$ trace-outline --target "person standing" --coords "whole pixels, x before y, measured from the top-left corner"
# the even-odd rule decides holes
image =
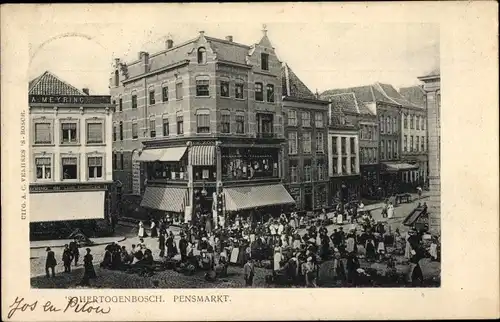
[[[67,244],[64,247],[63,253],[62,255],[62,259],[64,266],[64,272],[67,273],[71,272],[71,268],[72,255],[70,250]]]
[[[52,276],[53,277],[55,277],[55,267],[57,264],[55,257],[55,253],[52,251],[50,247],[47,247],[46,250],[47,253],[46,262],[45,268],[46,272],[46,277],[50,277],[49,273],[49,269],[51,270]]]
[[[302,269],[305,276],[306,282],[306,286],[309,287],[317,287],[316,281],[317,275],[317,269],[316,265],[313,261],[313,257],[307,257],[307,262],[303,264],[303,269]]]
[[[139,221],[138,228],[139,226],[138,233],[138,237],[142,238],[145,237],[144,234],[144,225],[142,221]]]
[[[159,256],[162,257],[164,257],[165,253],[165,236],[163,232],[164,231],[161,231],[159,237],[159,248],[160,252]]]
[[[421,199],[422,193],[422,189],[419,185],[417,188],[418,198]]]
[[[69,249],[73,258],[74,258],[74,265],[76,266],[78,265],[79,253],[79,247],[78,242],[75,238],[73,241],[69,243]]]
[[[84,257],[84,273],[81,283],[80,281],[80,285],[85,286],[90,286],[90,279],[93,279],[97,277],[95,271],[93,264],[93,257],[91,254],[91,250],[90,248],[86,248],[87,253]]]
[[[247,287],[251,287],[253,284],[254,273],[255,271],[253,260],[252,258],[249,258],[245,264],[244,267],[244,272],[245,284]]]
[[[389,203],[388,207],[387,208],[387,217],[388,219],[392,219],[394,215],[394,207],[392,203]]]
[[[155,219],[151,219],[151,229],[150,227],[151,231],[151,237],[154,238],[158,237],[158,234],[157,227]]]
[[[188,243],[184,236],[184,234],[181,234],[181,238],[179,242],[179,248],[181,256],[181,261],[184,262],[187,258],[187,251]]]

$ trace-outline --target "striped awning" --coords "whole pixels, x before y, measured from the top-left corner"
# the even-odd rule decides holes
[[[191,146],[190,151],[191,164],[194,166],[211,166],[215,165],[215,146],[211,145],[203,145],[199,146]]]
[[[159,161],[164,152],[162,149],[153,149],[149,150],[143,150],[139,157],[138,156],[137,161],[151,162],[155,161]]]
[[[170,162],[178,162],[184,155],[187,147],[183,146],[184,147],[176,147],[157,149],[149,149],[143,150],[141,154],[137,159],[138,161],[151,162],[157,161]]]
[[[226,188],[223,190],[225,199],[225,207],[227,211],[234,211],[269,206],[291,204],[295,204],[295,201],[288,192],[283,185],[279,184],[267,185],[251,186],[230,188]]]
[[[180,213],[184,212],[184,208],[187,195],[187,188],[163,187],[146,187],[145,193],[141,202],[141,207],[166,211]]]

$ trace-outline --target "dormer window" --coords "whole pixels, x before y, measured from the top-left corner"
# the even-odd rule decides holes
[[[200,47],[197,54],[198,64],[206,64],[207,60],[206,55],[206,49],[204,47]]]
[[[266,53],[261,53],[261,69],[264,70],[268,71],[269,69],[269,55]]]

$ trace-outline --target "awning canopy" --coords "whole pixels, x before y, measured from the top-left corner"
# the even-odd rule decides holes
[[[138,158],[137,161],[152,162],[156,161],[171,162],[178,162],[182,158],[186,151],[187,147],[170,147],[172,148],[153,149],[149,149],[143,150],[141,154]]]
[[[191,164],[194,166],[211,166],[215,165],[215,146],[211,145],[204,146],[192,146],[189,152],[191,160]]]
[[[223,190],[225,199],[225,207],[227,211],[234,211],[268,206],[290,204],[295,204],[295,201],[288,192],[283,185],[279,184],[273,185],[266,185],[230,188],[226,188]]]
[[[393,172],[409,170],[414,170],[419,168],[418,165],[416,165],[405,163],[393,163],[385,162],[384,164],[383,162],[386,171]]]
[[[184,208],[187,195],[187,188],[163,187],[146,187],[144,195],[140,205],[143,207],[148,208],[179,213],[184,212]]]
[[[54,192],[40,193],[30,193],[29,198],[29,212],[30,222],[66,221],[71,220],[98,219],[104,219],[105,207],[104,209],[105,199],[105,191],[78,191],[59,193]]]

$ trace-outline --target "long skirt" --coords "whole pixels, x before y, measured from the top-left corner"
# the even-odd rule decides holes
[[[151,237],[158,237],[158,231],[156,226],[152,228],[151,229]]]
[[[144,228],[142,227],[140,227],[138,233],[138,237],[145,237],[145,235]]]

